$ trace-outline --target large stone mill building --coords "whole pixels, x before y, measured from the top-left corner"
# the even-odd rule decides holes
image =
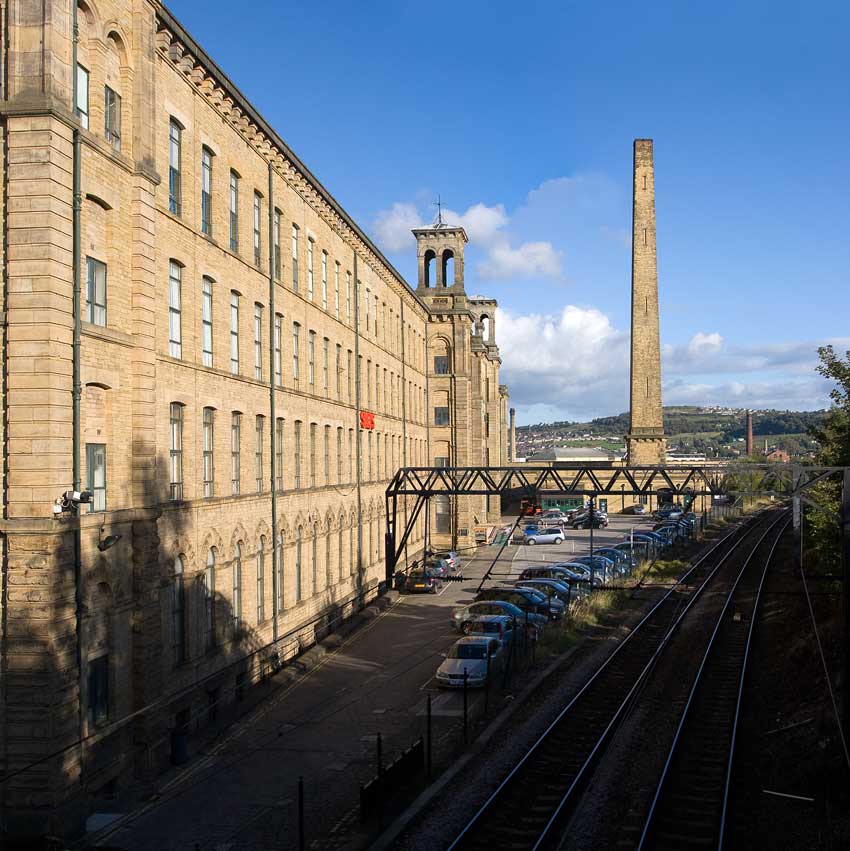
[[[2,369],[3,489],[0,678],[0,826],[7,835],[32,830],[63,830],[78,823],[93,798],[136,777],[156,774],[169,762],[172,730],[191,734],[225,703],[371,597],[384,579],[384,490],[398,466],[506,463],[506,390],[500,383],[493,300],[466,297],[463,281],[464,231],[441,223],[418,230],[419,284],[412,289],[338,203],[162,4],[146,0],[7,0],[2,23]],[[474,498],[437,504],[428,522],[435,546],[469,544],[498,518],[498,505]],[[72,489],[93,494],[79,512],[60,498]],[[409,544],[409,559],[422,554],[422,524]]]

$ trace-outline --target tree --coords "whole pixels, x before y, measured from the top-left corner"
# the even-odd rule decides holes
[[[831,406],[820,425],[810,426],[809,433],[819,443],[815,458],[817,465],[830,466],[850,466],[850,351],[845,352],[845,360],[836,354],[832,345],[818,348],[820,362],[815,371],[835,384],[830,392]],[[821,563],[834,568],[840,564],[841,554],[840,530],[830,515],[820,511],[811,511],[807,513],[811,523],[811,541]],[[841,482],[833,477],[813,487],[811,495],[814,501],[835,514],[840,513]]]

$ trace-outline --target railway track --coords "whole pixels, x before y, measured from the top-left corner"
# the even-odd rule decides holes
[[[770,511],[723,538],[697,560],[679,582],[659,600],[571,700],[449,846],[450,851],[465,849],[541,849],[556,846],[565,820],[572,811],[601,753],[686,614],[708,589],[731,587],[739,573],[735,565],[747,560],[758,545],[785,517]]]
[[[788,524],[787,518],[776,535],[766,532],[745,563],[727,599],[705,651],[666,760],[638,845],[638,849],[722,848],[738,720],[752,637],[766,575],[782,533]]]

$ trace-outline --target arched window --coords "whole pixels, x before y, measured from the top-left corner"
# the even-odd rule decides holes
[[[302,527],[298,526],[296,531],[295,554],[295,596],[296,602],[300,602],[302,598]]]
[[[436,253],[430,249],[425,252],[423,260],[423,278],[425,287],[429,287],[435,284],[436,260]]]
[[[232,612],[232,624],[234,632],[239,631],[242,615],[242,600],[241,596],[242,586],[242,564],[241,560],[242,550],[242,542],[237,542],[234,555],[232,577],[232,596],[231,600]]]
[[[350,575],[354,575],[355,571],[358,567],[355,549],[355,534],[354,525],[352,522],[349,526],[349,569]]]
[[[481,316],[480,320],[482,333],[482,340],[486,342],[490,342],[490,332],[491,328],[490,317],[486,314]]]
[[[453,251],[450,249],[445,249],[442,254],[442,272],[443,286],[450,287],[454,285],[455,279],[455,263]]]
[[[184,581],[184,559],[182,555],[178,555],[174,560],[171,593],[171,631],[174,665],[181,665],[185,659],[185,604]]]
[[[264,565],[266,541],[265,536],[261,536],[256,556],[256,563],[257,623],[260,624],[265,620],[264,605]]]
[[[343,533],[344,519],[341,515],[339,519],[338,536],[338,572],[340,581],[342,581],[344,577],[344,554]]]
[[[203,582],[205,617],[205,646],[208,651],[216,646],[215,624],[215,586],[216,550],[213,546],[208,552]]]
[[[329,589],[332,583],[331,578],[331,520],[328,519],[326,527],[325,554],[325,563],[326,587]]]

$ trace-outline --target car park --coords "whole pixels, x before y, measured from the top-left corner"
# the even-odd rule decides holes
[[[561,544],[564,540],[564,532],[559,528],[555,528],[549,529],[541,528],[534,531],[525,533],[525,542],[527,545],[546,544]]]
[[[498,639],[482,635],[471,635],[459,639],[449,650],[437,670],[435,678],[438,686],[462,688],[466,677],[466,685],[472,687],[486,685],[488,674],[500,669],[504,665],[505,647]]]

